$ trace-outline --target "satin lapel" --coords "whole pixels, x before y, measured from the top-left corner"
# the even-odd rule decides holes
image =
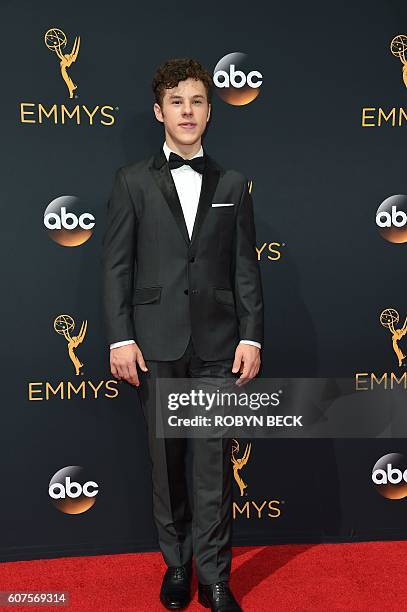
[[[162,148],[155,156],[150,169],[156,182],[166,201],[174,217],[182,236],[188,245],[192,244],[196,238],[204,222],[207,213],[212,204],[213,197],[220,177],[220,171],[211,158],[207,156],[205,167],[203,174],[200,195],[197,212],[194,224],[192,236],[190,240],[182,208],[172,175],[169,169],[165,155]]]
[[[213,198],[218,182],[219,182],[220,172],[211,158],[207,156],[205,167],[203,174],[199,202],[191,239],[191,245],[196,239],[198,234],[203,225],[206,215],[212,204]]]
[[[165,155],[162,149],[156,155],[150,169],[156,182],[166,201],[174,217],[182,236],[187,243],[190,244],[189,235],[181,205],[172,175],[169,169]]]

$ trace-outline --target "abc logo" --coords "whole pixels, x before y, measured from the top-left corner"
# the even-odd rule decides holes
[[[226,102],[232,105],[240,106],[245,105],[251,102],[258,96],[262,82],[262,74],[257,70],[252,70],[248,61],[247,54],[236,52],[227,55],[222,58],[215,67],[213,79],[218,95]]]
[[[63,246],[78,246],[84,243],[91,237],[93,229],[95,225],[95,218],[91,213],[85,212],[81,212],[79,199],[73,196],[62,196],[53,200],[48,206],[44,214],[44,225],[47,230],[49,235],[54,241]]]
[[[407,496],[407,462],[404,456],[399,453],[390,453],[378,460],[373,469],[372,474],[372,480],[380,494],[389,499],[401,499]]]
[[[88,480],[82,467],[78,466],[69,466],[60,470],[54,475],[49,484],[49,495],[57,509],[66,514],[80,514],[87,511],[94,505],[96,496],[99,490],[96,482],[92,480]]]
[[[376,223],[383,238],[393,243],[403,243],[407,242],[407,195],[393,195],[383,201],[376,213]]]

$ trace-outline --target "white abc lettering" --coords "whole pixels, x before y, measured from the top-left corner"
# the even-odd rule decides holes
[[[262,83],[262,74],[258,71],[251,71],[247,76],[247,82],[250,87],[255,88],[259,88]],[[253,77],[258,77],[260,78],[256,81],[253,80]]]
[[[90,229],[94,227],[95,225],[95,218],[92,214],[88,213],[83,213],[79,218],[79,224],[81,228],[86,229]],[[92,222],[86,224],[85,220],[88,219]]]
[[[63,485],[59,483],[55,483],[49,487],[49,494],[51,498],[56,499],[64,499],[65,497],[65,489]]]
[[[94,497],[97,495],[98,491],[98,486],[96,482],[92,481],[89,481],[83,485],[83,492],[86,497]],[[91,491],[91,489],[92,488],[95,490]]]
[[[71,498],[76,498],[80,496],[82,492],[82,488],[80,484],[79,483],[75,481],[71,482],[70,478],[68,475],[65,480],[65,484],[66,492],[67,496]]]
[[[63,227],[64,229],[71,230],[75,229],[78,225],[83,229],[92,229],[95,225],[95,217],[89,213],[82,213],[79,218],[73,213],[66,211],[66,207],[61,207],[60,217],[57,213],[52,212],[48,213],[44,216],[44,224],[47,229],[54,230],[59,230]]]
[[[53,230],[57,229],[61,229],[61,224],[60,217],[55,213],[49,213],[45,215],[44,216],[44,224],[47,229]]]
[[[394,226],[399,228],[405,226],[407,222],[407,214],[402,211],[397,211],[397,207],[393,204],[391,208],[391,213],[384,211],[377,213],[376,218],[376,222],[378,226],[383,228],[388,227]]]
[[[225,70],[219,70],[214,74],[213,80],[216,86],[222,88],[227,88],[231,86],[237,88],[241,88],[248,84],[252,88],[258,88],[262,83],[262,74],[256,70],[249,72],[247,76],[241,71],[235,69],[235,65],[231,64],[229,69],[230,73],[229,75]],[[223,80],[219,80],[221,76]],[[253,79],[257,76],[257,80]]]
[[[213,78],[214,82],[217,87],[224,88],[229,87],[230,83],[229,82],[229,76],[227,72],[223,70],[218,70],[215,74]],[[222,81],[219,77],[223,77]]]
[[[246,77],[243,71],[237,70],[235,70],[235,68],[234,64],[231,64],[230,69],[230,82],[233,87],[239,88],[243,87],[246,83]]]
[[[386,471],[383,469],[378,469],[374,471],[372,475],[372,479],[375,484],[382,485],[390,483],[391,484],[399,484],[403,480],[407,483],[407,469],[403,472],[397,468],[393,468],[391,463],[386,466]]]
[[[96,482],[92,481],[88,481],[82,486],[76,481],[72,481],[68,475],[65,479],[65,486],[61,483],[55,483],[49,487],[49,494],[52,499],[65,499],[65,497],[73,498],[74,499],[79,497],[83,494],[87,497],[95,497],[98,492],[98,486]]]

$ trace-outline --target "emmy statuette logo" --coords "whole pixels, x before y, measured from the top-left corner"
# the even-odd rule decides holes
[[[390,47],[391,52],[394,56],[399,58],[402,64],[402,76],[404,84],[407,88],[407,61],[406,57],[407,45],[407,36],[401,34],[394,37],[391,42]]]
[[[233,438],[231,452],[231,462],[233,466],[233,471],[234,479],[240,491],[240,498],[245,498],[238,501],[233,501],[232,513],[235,520],[238,516],[247,519],[265,519],[280,518],[282,511],[281,507],[285,502],[284,500],[272,499],[248,499],[246,490],[248,486],[243,479],[240,472],[247,464],[251,455],[252,443],[247,443],[243,452],[240,457],[240,446],[237,440]]]
[[[87,328],[87,321],[83,321],[78,334],[76,335],[71,335],[71,331],[74,329],[75,325],[74,319],[69,315],[61,314],[54,319],[54,329],[58,334],[63,335],[67,342],[68,354],[74,366],[76,375],[80,375],[80,371],[84,364],[78,358],[74,351],[83,341],[85,337]]]
[[[234,439],[232,446],[231,459],[233,466],[233,472],[234,478],[239,488],[241,497],[244,495],[244,491],[247,487],[247,484],[243,480],[240,474],[240,470],[246,465],[249,459],[251,450],[251,443],[247,444],[244,451],[243,456],[239,458],[235,455],[239,452],[240,447],[238,441]]]
[[[372,104],[369,106],[363,106],[361,116],[361,127],[405,127],[407,120],[407,109],[404,103],[404,96],[400,99],[401,103],[391,104],[387,106]],[[400,81],[407,88],[407,60],[406,56],[407,50],[407,36],[403,34],[399,34],[394,36],[390,43],[390,53],[401,61],[402,69],[402,78]]]
[[[71,75],[78,58],[81,41],[80,36],[75,36],[73,42],[68,44],[67,35],[59,28],[48,28],[45,34],[41,33],[41,38],[44,45],[44,56],[51,57],[49,51],[57,57],[52,59],[54,83],[58,84],[58,89],[62,90],[65,99],[63,103],[58,100],[52,101],[52,95],[50,91],[45,92],[47,101],[41,100],[25,99],[19,101],[19,123],[26,125],[40,125],[44,124],[78,126],[114,126],[120,108],[114,104],[105,104],[98,100],[90,100],[92,85],[88,88],[85,99],[79,105],[78,85],[73,79]],[[58,71],[60,76],[55,80]],[[87,54],[86,60],[91,61]]]
[[[406,356],[401,349],[398,342],[407,334],[407,317],[405,318],[403,326],[396,328],[395,325],[399,322],[400,318],[399,314],[395,309],[387,308],[380,313],[380,322],[383,327],[388,328],[391,333],[393,351],[396,355],[398,362],[398,366],[401,367],[406,365],[404,362]]]
[[[372,391],[378,388],[385,390],[402,389],[407,390],[407,363],[405,349],[400,345],[406,341],[402,339],[407,335],[407,316],[404,320],[403,324],[399,326],[400,318],[399,312],[393,308],[385,308],[380,314],[379,318],[380,324],[390,332],[391,343],[393,352],[396,358],[394,361],[394,369],[387,371],[355,372],[355,391]]]
[[[70,53],[63,53],[62,49],[66,47],[67,43],[67,38],[65,33],[61,30],[57,28],[51,28],[45,33],[44,40],[46,47],[50,50],[55,53],[59,60],[60,70],[61,75],[68,89],[70,99],[74,98],[73,93],[77,89],[77,85],[72,80],[67,71],[67,70],[76,60],[78,56],[80,44],[80,37],[75,37],[72,49]]]
[[[83,370],[84,365],[75,352],[85,339],[88,324],[87,320],[82,321],[78,333],[74,335],[75,323],[73,317],[67,314],[61,314],[53,319],[53,325],[46,326],[51,334],[50,328],[59,335],[63,336],[66,342],[69,359],[73,366],[69,368],[68,377],[56,378],[54,373],[52,377],[37,375],[35,380],[28,381],[28,401],[60,401],[97,400],[102,398],[113,399],[119,397],[119,388],[117,379],[104,378],[93,380],[88,378],[89,374]],[[40,365],[36,368],[39,373],[42,369]]]

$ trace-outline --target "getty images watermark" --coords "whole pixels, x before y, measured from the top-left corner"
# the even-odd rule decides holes
[[[244,438],[273,437],[339,438],[368,437],[407,437],[406,391],[400,388],[389,390],[378,389],[366,395],[356,392],[353,378],[315,378],[255,379],[241,386],[236,386],[236,378],[206,378],[156,378],[155,427],[157,437],[164,438],[196,437],[200,438],[217,437]]]
[[[237,407],[253,411],[257,411],[262,408],[279,406],[282,390],[272,393],[243,392],[223,391],[218,390],[211,392],[201,389],[192,389],[188,392],[173,392],[168,394],[168,411],[177,411],[185,407],[190,412],[191,408],[198,408],[205,413],[187,417],[176,414],[170,415],[167,420],[169,427],[181,427],[185,428],[208,427],[251,427],[302,426],[301,420],[303,416],[264,414],[229,414],[225,412]],[[210,411],[216,414],[208,416]]]

